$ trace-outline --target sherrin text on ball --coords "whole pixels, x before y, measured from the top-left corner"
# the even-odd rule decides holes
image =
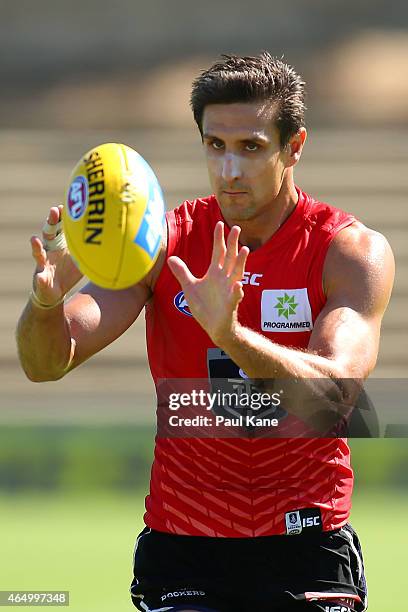
[[[66,193],[63,215],[63,226],[69,251],[82,273],[97,285],[110,289],[123,289],[136,283],[144,277],[154,265],[159,252],[165,220],[165,207],[162,191],[154,173],[145,160],[133,149],[123,144],[105,143],[94,148],[85,154],[73,170]]]

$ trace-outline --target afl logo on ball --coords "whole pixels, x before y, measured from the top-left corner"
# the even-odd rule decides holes
[[[83,215],[86,209],[88,201],[88,186],[87,179],[83,176],[79,174],[72,182],[68,190],[67,197],[67,209],[70,216],[73,220],[79,220]]]
[[[193,316],[188,306],[187,300],[185,298],[183,291],[181,291],[175,296],[174,300],[174,304],[177,309],[184,314],[189,316]]]

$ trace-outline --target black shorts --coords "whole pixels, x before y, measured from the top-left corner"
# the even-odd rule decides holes
[[[360,545],[357,536],[349,524],[339,530],[290,536],[276,536],[249,538],[217,538],[175,535],[154,531],[146,527],[139,536],[135,547],[134,558],[134,577],[131,587],[132,602],[141,612],[172,611],[187,609],[222,612],[312,612],[319,610],[325,612],[360,612],[366,609],[366,586]]]

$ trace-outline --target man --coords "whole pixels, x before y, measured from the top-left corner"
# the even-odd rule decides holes
[[[113,341],[131,325],[146,304],[148,359],[156,385],[163,379],[228,378],[232,375],[257,379],[325,379],[335,388],[340,380],[366,378],[376,363],[382,316],[389,300],[394,274],[393,254],[384,237],[360,224],[353,216],[315,200],[294,185],[293,168],[299,161],[306,138],[304,123],[304,83],[291,67],[265,53],[255,57],[225,56],[194,80],[191,105],[201,134],[214,196],[185,203],[167,214],[167,230],[156,265],[143,281],[125,291],[107,291],[89,284],[64,305],[64,296],[81,277],[56,233],[61,209],[51,208],[43,239],[31,238],[36,269],[31,297],[18,324],[18,339],[21,362],[30,380],[56,380]],[[146,528],[139,536],[135,550],[132,601],[139,610],[162,610],[222,612],[237,611],[339,611],[364,610],[367,604],[364,574],[358,538],[348,523],[352,483],[348,443],[340,438],[253,438],[158,437],[145,518]]]

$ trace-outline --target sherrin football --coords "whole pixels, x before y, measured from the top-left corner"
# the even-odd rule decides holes
[[[163,196],[158,180],[147,162],[133,149],[123,144],[105,143],[87,152],[73,170],[66,193],[62,218],[63,228],[70,253],[82,273],[97,285],[109,289],[122,289],[137,283],[151,270],[158,255],[164,227],[165,211]]]

